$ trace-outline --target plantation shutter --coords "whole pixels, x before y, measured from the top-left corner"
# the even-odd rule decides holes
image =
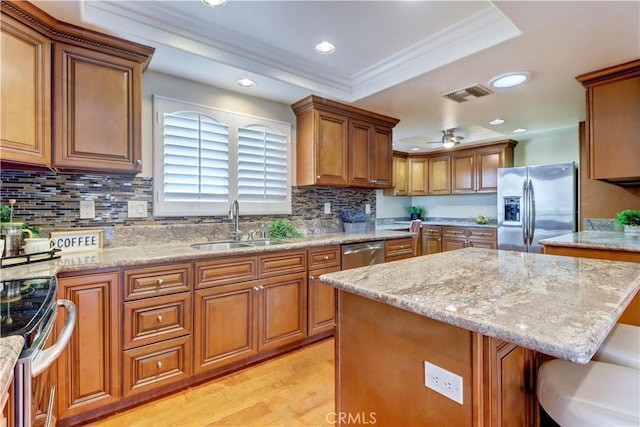
[[[288,174],[288,136],[276,130],[260,125],[252,125],[238,128],[238,202],[275,203],[281,203],[287,200],[289,191]]]
[[[164,114],[164,148],[163,152],[164,188],[164,200],[171,202],[190,202],[194,201],[227,202],[229,192],[229,126],[199,112],[181,111]]]

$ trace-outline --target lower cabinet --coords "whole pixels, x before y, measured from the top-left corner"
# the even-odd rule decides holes
[[[416,256],[416,252],[417,248],[416,241],[412,236],[407,238],[385,240],[385,262],[389,262],[409,258]]]
[[[484,380],[484,401],[489,403],[490,407],[485,411],[485,425],[492,426],[535,426],[537,417],[536,378],[539,362],[539,355],[533,351],[498,339],[484,336],[483,340]]]
[[[57,384],[56,391],[58,402],[58,417],[59,421],[72,416],[117,402],[121,397],[120,382],[120,362],[121,358],[120,329],[119,271],[64,277],[58,279],[58,298],[71,300],[75,304],[77,312],[77,322],[72,336],[66,349],[57,360]],[[64,320],[61,315],[57,322],[60,330]]]
[[[444,226],[442,229],[442,251],[447,251],[471,247],[493,249],[497,249],[497,239],[496,230],[488,227],[468,227]]]
[[[422,255],[426,255],[431,254],[438,253],[443,251],[442,244],[442,228],[439,226],[427,226],[423,225],[422,230]]]
[[[334,330],[336,322],[336,288],[321,283],[319,279],[320,275],[338,271],[340,271],[340,266],[325,269],[310,271],[308,275],[308,334],[310,336],[327,331]]]

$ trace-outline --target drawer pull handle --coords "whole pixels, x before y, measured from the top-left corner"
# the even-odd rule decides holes
[[[157,279],[157,285],[160,286],[164,284],[164,279],[160,278],[161,279]]]
[[[162,315],[158,315],[157,318],[158,323],[162,322],[163,318]]]
[[[323,259],[326,261],[330,260],[329,259],[329,258],[326,254]]]
[[[162,368],[162,363],[161,361],[157,361],[156,364],[157,368],[160,369]]]

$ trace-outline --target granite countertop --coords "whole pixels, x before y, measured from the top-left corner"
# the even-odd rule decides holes
[[[640,264],[475,248],[457,250],[322,275],[319,280],[337,288],[472,331],[498,338],[546,354],[579,363],[588,362],[640,287]]]
[[[471,219],[459,219],[454,220],[446,219],[435,219],[431,220],[427,219],[427,220],[422,221],[422,226],[428,225],[439,226],[448,226],[471,227],[478,227],[495,228],[498,226],[494,223],[480,224]],[[395,221],[390,223],[376,224],[376,230],[403,230],[409,229],[410,221]]]
[[[640,252],[640,236],[629,236],[622,232],[604,231],[584,231],[580,232],[567,234],[547,239],[541,240],[540,243],[549,246],[559,246],[622,251],[635,252]]]
[[[6,393],[13,377],[14,367],[20,353],[24,345],[24,337],[17,335],[19,336],[12,336],[0,338],[0,400],[2,400],[2,396]]]
[[[7,280],[57,275],[62,272],[89,270],[103,268],[114,268],[154,263],[173,262],[185,262],[221,256],[253,254],[258,254],[271,251],[293,250],[316,246],[335,245],[339,244],[407,237],[416,234],[402,231],[377,231],[370,233],[358,234],[335,233],[310,235],[302,238],[286,240],[280,244],[265,246],[246,247],[223,250],[208,251],[192,248],[192,244],[201,242],[192,242],[165,243],[151,242],[147,245],[106,248],[101,251],[82,252],[63,255],[55,260],[5,268],[2,269],[2,279]]]

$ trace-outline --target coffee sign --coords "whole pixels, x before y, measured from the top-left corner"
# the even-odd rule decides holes
[[[86,230],[62,232],[52,232],[51,235],[56,249],[60,249],[61,253],[66,253],[101,250],[103,246],[103,230],[99,229],[94,230]]]

